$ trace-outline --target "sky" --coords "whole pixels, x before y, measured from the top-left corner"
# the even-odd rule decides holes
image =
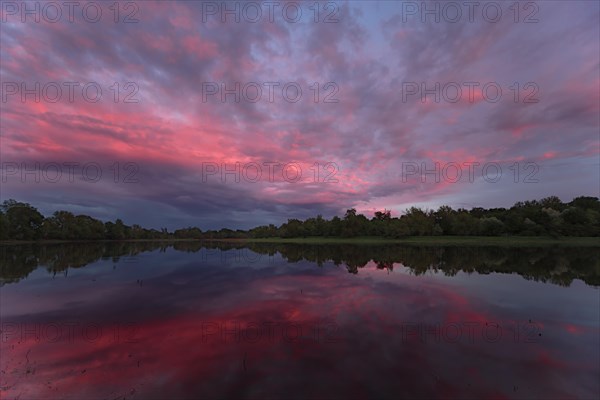
[[[60,209],[109,221],[120,217],[126,224],[173,229],[188,226],[241,229],[319,215],[329,218],[353,207],[370,217],[374,211],[388,209],[397,217],[408,207],[509,207],[516,202],[558,195],[564,202],[581,195],[600,197],[600,3],[595,1],[465,2],[338,1],[334,2],[76,2],[6,2],[1,3],[0,26],[0,128],[1,200],[12,198],[32,204],[47,216]]]

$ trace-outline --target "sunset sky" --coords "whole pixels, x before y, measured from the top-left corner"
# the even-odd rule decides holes
[[[193,225],[203,229],[248,227],[319,215],[329,218],[353,207],[367,215],[386,208],[396,217],[407,207],[509,207],[516,202],[556,195],[566,202],[579,195],[600,196],[600,42],[600,4],[596,1],[543,1],[511,7],[514,2],[497,2],[487,8],[484,1],[472,13],[459,1],[461,16],[445,3],[397,2],[340,1],[336,2],[278,2],[271,15],[267,3],[222,2],[123,2],[111,7],[112,2],[82,2],[72,12],[59,1],[54,8],[39,2],[3,2],[0,21],[1,139],[2,187],[0,198],[29,202],[47,216],[60,208],[106,221],[121,217],[126,224],[169,229]],[[234,170],[239,162],[239,183],[234,172],[221,176],[222,169]],[[221,11],[239,9],[239,18]],[[456,166],[462,166],[462,177],[456,180]],[[433,171],[421,177],[423,166]],[[439,163],[439,180],[433,169]],[[103,95],[95,101],[98,87]]]

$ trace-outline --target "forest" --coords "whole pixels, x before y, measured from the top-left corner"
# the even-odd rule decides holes
[[[374,237],[397,238],[416,236],[500,236],[596,237],[600,235],[600,200],[596,197],[580,196],[567,203],[554,196],[538,200],[518,202],[509,208],[473,208],[469,210],[462,208],[456,210],[448,206],[442,206],[435,210],[424,210],[413,206],[394,218],[389,210],[378,211],[370,218],[357,212],[355,208],[347,209],[343,216],[327,219],[319,215],[305,220],[289,219],[279,226],[273,224],[260,226],[247,230],[235,230],[224,228],[217,230],[203,230],[198,227],[188,227],[171,231],[165,228],[157,229],[144,228],[137,224],[127,225],[120,219],[104,222],[86,215],[75,215],[68,211],[57,211],[46,218],[32,205],[11,199],[0,204],[0,240],[120,240],[161,239],[212,239],[338,237],[346,238],[370,236]]]

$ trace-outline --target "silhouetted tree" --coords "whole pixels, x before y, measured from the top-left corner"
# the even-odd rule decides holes
[[[35,240],[40,238],[41,232],[40,228],[43,222],[44,218],[38,210],[27,203],[21,203],[11,199],[3,202],[2,209],[5,215],[4,219],[7,224],[7,228],[5,228],[8,234],[8,238],[14,240]]]

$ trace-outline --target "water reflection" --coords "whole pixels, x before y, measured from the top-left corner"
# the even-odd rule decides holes
[[[390,246],[322,246],[183,242],[171,243],[105,243],[1,247],[2,285],[0,306],[2,327],[0,385],[3,398],[65,398],[70,399],[169,398],[594,398],[599,394],[598,303],[598,249],[548,248],[438,248]]]
[[[197,253],[204,249],[213,249],[222,251],[237,250],[236,259],[249,263],[257,262],[261,255],[271,257],[278,253],[290,263],[310,261],[321,267],[326,261],[345,268],[354,275],[371,262],[375,263],[377,269],[392,271],[395,264],[401,264],[417,276],[431,272],[440,272],[450,277],[460,272],[485,274],[494,273],[516,273],[527,279],[567,286],[575,279],[579,279],[590,285],[600,286],[600,248],[553,247],[463,247],[380,245],[329,244],[325,245],[249,243],[183,241],[178,242],[106,242],[41,245],[31,244],[12,246],[0,246],[1,284],[17,282],[40,266],[55,274],[73,268],[78,268],[102,259],[111,259],[115,262],[131,260],[138,254],[155,250],[164,252],[169,248],[188,253]],[[251,256],[248,250],[260,256]]]

